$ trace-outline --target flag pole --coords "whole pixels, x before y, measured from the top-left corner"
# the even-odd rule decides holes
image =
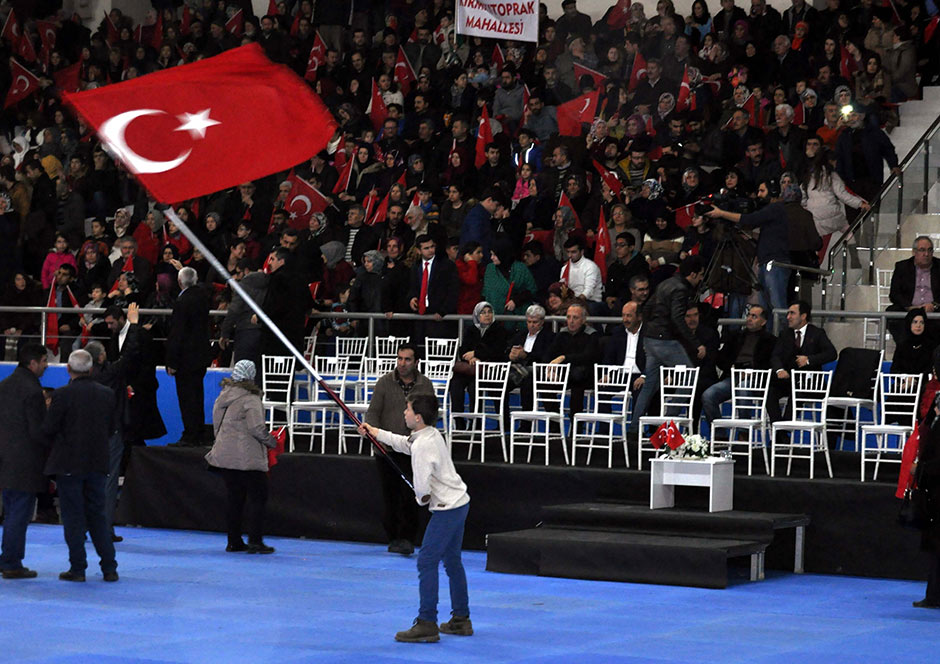
[[[225,278],[226,283],[238,294],[257,316],[259,321],[263,323],[282,343],[291,353],[301,365],[317,382],[326,393],[341,409],[353,424],[360,426],[361,422],[336,393],[329,386],[305,357],[287,338],[254,300],[241,286],[211,252],[176,213],[171,205],[164,213],[181,231],[189,240],[195,248],[199,250],[214,269]],[[365,436],[399,475],[408,487],[414,490],[413,484],[390,456],[386,448],[372,434]]]

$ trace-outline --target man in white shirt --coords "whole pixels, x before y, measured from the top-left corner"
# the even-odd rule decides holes
[[[592,261],[584,257],[582,240],[575,238],[569,238],[564,245],[569,260],[562,266],[560,277],[561,281],[565,282],[573,295],[588,304],[589,313],[596,314],[602,309],[603,283],[599,267]]]
[[[424,394],[409,396],[404,413],[405,423],[412,432],[410,436],[395,434],[364,423],[359,428],[360,435],[373,435],[378,441],[412,457],[414,488],[418,505],[428,505],[431,515],[418,556],[420,604],[419,614],[412,627],[395,635],[397,642],[438,642],[440,633],[468,636],[473,633],[469,612],[466,576],[460,559],[464,527],[470,500],[465,485],[455,468],[445,441],[435,426],[438,418],[438,402],[435,396]],[[443,560],[449,580],[453,618],[437,627],[439,566]]]

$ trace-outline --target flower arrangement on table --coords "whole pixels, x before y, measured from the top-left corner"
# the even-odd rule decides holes
[[[707,459],[710,455],[710,442],[701,435],[696,434],[684,437],[684,442],[674,449],[668,447],[660,457],[662,458],[675,459],[696,460]]]
[[[695,434],[683,437],[678,427],[673,420],[662,424],[650,438],[651,445],[658,450],[663,450],[658,454],[658,458],[671,459],[701,460],[710,457],[710,442],[701,435]]]

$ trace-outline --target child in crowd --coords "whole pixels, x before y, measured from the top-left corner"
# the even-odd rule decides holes
[[[473,634],[469,611],[466,577],[461,558],[461,551],[465,521],[469,507],[469,497],[465,484],[456,471],[448,448],[442,436],[435,426],[438,418],[438,401],[433,395],[419,394],[409,398],[404,411],[405,424],[413,432],[408,436],[398,435],[363,423],[358,431],[363,435],[370,435],[399,452],[411,456],[415,492],[418,505],[428,505],[431,515],[418,556],[420,606],[418,616],[411,629],[396,633],[395,640],[405,642],[438,642],[440,633],[468,636]],[[452,611],[452,619],[437,626],[439,564],[442,560],[449,580]]]

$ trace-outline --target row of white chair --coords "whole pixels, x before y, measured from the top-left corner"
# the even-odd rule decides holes
[[[533,409],[509,412],[509,449],[504,428],[510,362],[476,362],[474,399],[471,412],[454,412],[449,406],[449,388],[453,360],[426,360],[421,364],[443,406],[442,423],[449,445],[467,444],[469,460],[479,444],[479,460],[484,462],[487,431],[499,436],[504,462],[515,463],[516,447],[527,447],[526,462],[531,462],[534,449],[542,448],[546,466],[552,441],[559,441],[566,463],[577,464],[577,449],[586,449],[588,465],[594,450],[607,450],[608,466],[612,468],[615,428],[619,426],[626,467],[630,464],[625,434],[630,415],[632,375],[621,366],[596,365],[592,409],[576,414],[571,424],[571,456],[566,446],[564,404],[570,369],[569,365],[533,364]],[[766,413],[771,370],[732,369],[731,417],[715,420],[711,427],[712,453],[727,449],[734,456],[747,456],[748,474],[753,471],[753,450],[761,450],[766,471],[775,476],[777,459],[786,457],[789,476],[794,458],[810,460],[810,478],[815,476],[815,456],[822,452],[831,478],[832,470],[828,451],[826,414],[829,403],[830,371],[793,371],[789,419],[771,424]],[[346,452],[345,435],[356,433],[324,389],[309,375],[296,391],[291,387],[294,376],[293,358],[264,356],[265,407],[273,424],[275,409],[285,410],[293,452],[295,434],[308,431],[312,450],[315,438],[321,439],[321,452],[325,452],[327,428],[339,428],[339,453]],[[885,456],[898,453],[914,425],[922,377],[915,375],[878,375],[878,422],[860,427],[861,479],[866,480],[865,466],[873,455],[876,480],[880,462],[899,461]],[[679,366],[661,368],[660,416],[642,416],[639,428],[638,467],[642,469],[644,455],[657,453],[649,439],[654,428],[672,419],[685,434],[696,431],[692,414],[699,369]],[[376,380],[396,367],[394,358],[364,358],[354,380],[363,387],[347,405],[357,415],[365,414]],[[316,357],[316,369],[335,393],[343,395],[350,386],[350,357]],[[283,395],[294,395],[288,403]]]

